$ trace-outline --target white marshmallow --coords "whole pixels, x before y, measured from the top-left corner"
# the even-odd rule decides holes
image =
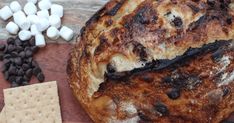
[[[55,15],[51,15],[49,18],[49,21],[50,25],[55,27],[58,28],[61,26],[61,20],[59,16]]]
[[[37,23],[36,22],[37,29],[41,32],[45,31],[49,26],[49,21],[45,18],[39,18],[40,21]]]
[[[38,17],[43,17],[48,19],[49,18],[49,14],[48,10],[40,10],[42,11],[38,11],[37,14]]]
[[[32,26],[31,24],[30,30],[32,35],[34,36],[41,33],[37,28],[35,24],[33,24]]]
[[[47,35],[50,39],[55,40],[59,38],[59,30],[55,27],[50,27],[49,29],[48,27],[47,34]]]
[[[63,26],[60,31],[60,33],[59,31],[60,35],[64,40],[69,41],[73,38],[74,34],[73,30],[72,30],[69,28],[65,26]]]
[[[64,12],[62,11],[64,11],[63,6],[56,4],[52,4],[51,9],[51,15],[58,15],[60,18],[63,17]]]
[[[4,6],[0,11],[0,18],[4,20],[5,21],[11,17],[12,17],[13,14],[9,6]]]
[[[18,25],[11,21],[12,22],[9,22],[6,26],[6,30],[11,34],[17,34],[19,30],[19,29]]]
[[[37,3],[37,0],[28,0],[26,1],[31,2],[35,4]]]
[[[39,8],[42,10],[46,9],[47,10],[51,8],[51,1],[49,0],[41,0],[38,4]]]
[[[30,28],[30,24],[31,26],[29,19],[28,21],[25,15],[22,11],[19,11],[13,14],[14,20],[14,22],[22,29],[27,30]]]
[[[40,47],[44,47],[46,44],[44,36],[41,34],[37,34],[35,37],[35,42],[36,46]]]
[[[16,12],[21,10],[22,8],[18,1],[13,1],[12,3],[11,1],[10,7],[13,12]]]
[[[32,36],[30,31],[23,30],[21,31],[20,31],[18,35],[19,35],[20,40],[24,41],[29,40]]]
[[[39,17],[35,15],[28,15],[27,18],[27,20],[29,20],[31,24],[35,24],[39,21]]]
[[[28,2],[24,7],[24,11],[27,15],[31,15],[36,13],[37,12],[37,8],[34,3],[30,2]]]

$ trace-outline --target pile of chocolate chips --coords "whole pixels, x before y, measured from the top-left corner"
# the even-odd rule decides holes
[[[43,82],[45,78],[43,73],[37,62],[33,59],[33,54],[35,54],[39,49],[39,47],[35,46],[35,39],[33,38],[29,40],[25,41],[21,41],[18,37],[14,38],[10,38],[7,40],[7,44],[4,44],[0,45],[0,60],[3,61],[2,71],[6,80],[10,82],[12,87],[14,87],[28,85],[33,75],[37,77],[37,79],[41,82]]]

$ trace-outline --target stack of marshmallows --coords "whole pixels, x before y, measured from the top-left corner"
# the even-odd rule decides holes
[[[6,6],[1,9],[0,12],[0,18],[5,21],[9,19],[13,16],[13,21],[9,22],[6,26],[6,29],[9,33],[14,35],[17,34],[22,41],[28,40],[33,36],[35,36],[36,45],[40,47],[44,47],[46,44],[44,36],[43,37],[42,32],[46,31],[47,36],[51,39],[54,40],[58,39],[61,36],[64,40],[68,41],[72,39],[74,35],[74,32],[69,28],[65,26],[61,26],[61,19],[63,16],[63,7],[60,5],[56,4],[52,4],[51,0],[39,0],[41,1],[33,0],[26,0],[28,1],[24,7],[22,8],[19,2],[15,1],[11,2],[10,6]],[[37,3],[38,7],[36,5]]]

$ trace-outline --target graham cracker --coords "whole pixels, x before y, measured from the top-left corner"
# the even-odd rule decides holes
[[[6,123],[6,121],[5,110],[4,106],[0,114],[0,123]]]
[[[48,82],[40,84],[36,84],[22,87],[20,87],[9,89],[4,90],[5,109],[6,119],[7,123],[62,123],[61,113],[60,109],[58,93],[57,85],[56,81],[52,81],[54,82]]]

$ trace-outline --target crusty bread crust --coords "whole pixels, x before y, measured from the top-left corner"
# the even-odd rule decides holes
[[[228,117],[234,110],[234,95],[233,91],[234,87],[233,81],[234,77],[234,53],[232,41],[234,37],[233,33],[234,23],[232,23],[234,15],[232,8],[234,4],[227,0],[221,2],[201,0],[196,1],[191,0],[111,0],[89,20],[81,31],[81,36],[71,53],[68,62],[68,70],[69,82],[74,94],[95,123],[122,122],[170,122],[174,121],[183,122],[207,122],[217,123]],[[169,98],[168,93],[172,89],[179,89],[180,93],[180,97],[175,100]],[[163,83],[168,76],[173,84]],[[211,57],[221,51],[221,58]],[[178,85],[177,80],[185,81],[183,85]],[[193,80],[193,86],[189,85],[189,80]],[[152,67],[147,68],[148,65],[154,65]],[[158,110],[159,103],[161,107]]]

